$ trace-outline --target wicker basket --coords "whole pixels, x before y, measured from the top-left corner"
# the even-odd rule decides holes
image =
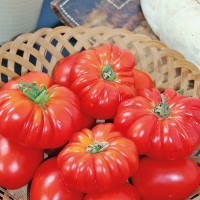
[[[140,34],[136,34],[124,29],[114,29],[106,27],[93,27],[93,28],[81,26],[73,28],[62,26],[54,29],[48,28],[41,29],[33,33],[29,33],[21,35],[13,41],[6,43],[0,47],[0,74],[0,87],[6,82],[30,71],[42,71],[52,75],[52,71],[59,60],[68,55],[87,49],[99,46],[106,43],[115,44],[122,48],[128,49],[134,54],[136,61],[136,68],[140,69],[149,74],[155,82],[155,84],[161,91],[165,88],[170,87],[176,89],[176,90],[183,89],[185,95],[189,96],[200,97],[200,71],[195,65],[188,61],[178,52],[170,49],[164,44],[159,41],[150,39],[148,36]],[[7,190],[7,191],[0,187],[0,199],[6,200],[9,199],[14,199],[27,200],[28,192],[27,185],[21,189],[13,191]],[[200,163],[199,151],[197,150],[192,157],[197,163]],[[197,192],[189,199],[200,200],[200,190],[195,191]]]

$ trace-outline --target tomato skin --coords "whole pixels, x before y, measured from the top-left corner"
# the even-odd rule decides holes
[[[89,117],[87,117],[83,115],[82,116],[81,121],[82,121],[81,125],[80,130],[84,128],[90,128],[88,129],[92,128],[95,124],[96,126],[96,120]],[[48,154],[49,157],[53,157],[58,155],[58,154],[63,148],[66,144],[64,144],[64,145],[55,149],[45,149],[45,153]]]
[[[61,86],[54,85],[47,89],[47,94],[53,91],[44,107],[38,105],[29,99],[21,91],[15,90],[4,90],[0,91],[0,130],[1,134],[21,144],[31,147],[46,149],[57,148],[63,145],[68,141],[70,137],[75,131],[79,130],[82,124],[82,115],[80,109],[80,104],[79,100],[75,94],[69,89]]]
[[[153,81],[150,76],[146,73],[138,69],[134,68],[133,70],[134,76],[134,84],[137,91],[138,92],[140,90],[144,89],[148,89],[155,88],[154,82]]]
[[[53,157],[43,162],[37,170],[34,176],[31,184],[30,195],[30,200],[58,200],[82,200],[84,196],[84,194],[70,189],[66,186],[61,177],[59,171],[57,167],[57,161],[56,157]]]
[[[21,82],[30,83],[31,83],[35,82],[39,88],[41,88],[41,84],[45,84],[48,87],[52,86],[54,83],[53,79],[47,74],[42,72],[36,71],[32,71],[14,80],[11,80],[6,83],[2,86],[2,89],[18,89],[17,84]]]
[[[135,62],[133,56],[130,52],[126,50],[122,50],[118,47],[114,45],[109,45],[107,44],[100,47],[92,49],[86,50],[80,53],[79,57],[76,63],[72,68],[70,72],[71,89],[78,95],[81,100],[81,105],[84,113],[87,115],[97,119],[112,119],[120,102],[124,100],[132,97],[136,95],[136,91],[134,87],[134,75],[132,70],[135,66]],[[106,79],[109,72],[112,74],[116,73],[116,77],[109,80]],[[112,69],[107,73],[101,72],[107,68],[108,68],[108,64]]]
[[[185,96],[177,94],[175,90],[169,88],[165,90],[163,94],[170,109],[169,116],[161,118],[154,113],[154,109],[161,101],[161,96],[159,91],[155,88],[151,90],[145,89],[140,92],[139,96],[133,98],[126,101],[122,102],[118,108],[118,111],[113,122],[120,131],[124,131],[124,135],[134,141],[138,148],[140,155],[147,155],[152,158],[172,160],[182,158],[191,154],[196,149],[200,142],[200,99]]]
[[[156,160],[146,157],[145,157],[140,160],[138,169],[136,173],[132,176],[133,183],[138,190],[143,200],[182,200],[187,198],[195,192],[199,185],[200,181],[200,173],[199,168],[196,163],[191,160],[187,158],[176,160],[170,161]]]
[[[43,150],[34,149],[23,146],[12,141],[0,135],[0,186],[11,190],[18,189],[25,185],[32,179],[35,172],[43,160],[44,154]]]
[[[70,71],[71,69],[75,64],[79,54],[77,53],[75,54],[70,55],[66,57],[65,57],[60,61],[59,62],[54,69],[53,74],[53,78],[56,84],[67,87],[71,86],[70,85],[70,81],[69,79],[70,75]]]
[[[57,84],[61,86],[68,87],[69,89],[70,85],[70,73],[71,69],[75,64],[78,58],[79,54],[80,53],[75,53],[77,54],[72,54],[68,56],[63,58],[56,66],[54,69],[53,74],[53,79],[55,82],[55,84]],[[83,126],[82,124],[81,128],[90,128],[94,125],[96,120],[95,119],[90,117],[83,114],[82,118]]]
[[[81,124],[80,130],[84,128],[89,128],[89,129],[93,127],[96,123],[96,119],[92,118],[87,116],[82,113],[82,126]]]
[[[101,193],[89,193],[85,196],[84,200],[140,200],[140,197],[138,192],[134,186],[129,183],[125,183],[111,190]]]
[[[106,124],[99,124],[95,126],[91,129],[85,129],[72,135],[68,144],[64,148],[58,155],[58,167],[66,184],[72,189],[84,192],[90,193],[107,191],[122,184],[126,182],[129,177],[137,170],[138,164],[138,156],[136,147],[134,143],[130,140],[122,136],[120,132],[116,131],[114,126],[111,122]],[[108,145],[105,149],[101,151],[96,153],[92,153],[88,152],[88,146],[93,145],[95,141],[101,143],[99,142],[104,142]]]

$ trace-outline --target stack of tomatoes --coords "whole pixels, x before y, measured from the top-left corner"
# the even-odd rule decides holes
[[[149,75],[135,68],[135,61],[132,53],[115,45],[106,44],[99,47],[82,51],[64,58],[55,67],[52,77],[42,72],[30,72],[15,80],[10,81],[5,84],[0,92],[0,186],[10,189],[17,189],[30,183],[30,200],[122,200],[172,200],[183,200],[189,197],[198,187],[200,183],[200,171],[196,163],[190,159],[190,155],[196,150],[200,143],[200,102],[198,98],[188,97],[178,93],[174,89],[168,88],[161,92],[154,85]],[[44,160],[44,153],[48,155]]]

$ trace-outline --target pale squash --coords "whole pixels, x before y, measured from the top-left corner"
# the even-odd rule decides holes
[[[152,29],[155,34],[159,37],[159,39],[169,46],[170,48],[178,51],[184,55],[186,59],[194,63],[200,70],[200,0],[177,0],[173,1],[165,0],[141,0],[141,7],[144,15],[148,23]]]

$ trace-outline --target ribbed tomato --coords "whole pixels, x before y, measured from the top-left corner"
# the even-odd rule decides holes
[[[92,49],[90,49],[80,52],[76,63],[72,68],[70,72],[71,89],[78,95],[81,101],[81,105],[84,112],[87,115],[97,119],[109,119],[113,118],[116,113],[117,108],[120,102],[124,100],[132,97],[136,95],[136,90],[134,86],[134,76],[133,69],[135,65],[135,61],[133,56],[131,52],[127,50],[118,48],[120,47],[113,45],[106,44],[99,47]]]
[[[60,86],[54,85],[48,88],[43,85],[43,89],[39,89],[35,84],[20,83],[19,86],[20,90],[4,90],[0,91],[0,133],[5,136],[21,144],[31,147],[46,149],[56,148],[61,146],[65,144],[73,133],[81,128],[83,123],[82,121],[83,117],[80,108],[80,103],[78,98],[70,89]]]
[[[190,155],[197,147],[200,143],[200,99],[191,97],[187,97],[179,94],[173,89],[166,89],[162,94],[155,88],[151,90],[146,89],[141,91],[139,96],[132,98],[121,103],[115,116],[114,123],[119,130],[123,131],[126,136],[135,142],[139,150],[139,154],[146,155],[154,158],[163,159],[178,159]]]
[[[107,123],[103,124],[99,124],[95,126],[91,129],[85,129],[72,135],[68,144],[64,148],[58,155],[58,167],[60,171],[64,181],[69,187],[75,190],[90,193],[107,191],[120,185],[126,182],[128,178],[134,174],[138,167],[138,156],[137,149],[134,143],[130,139],[123,137],[120,132],[116,131],[115,126],[111,123]]]

